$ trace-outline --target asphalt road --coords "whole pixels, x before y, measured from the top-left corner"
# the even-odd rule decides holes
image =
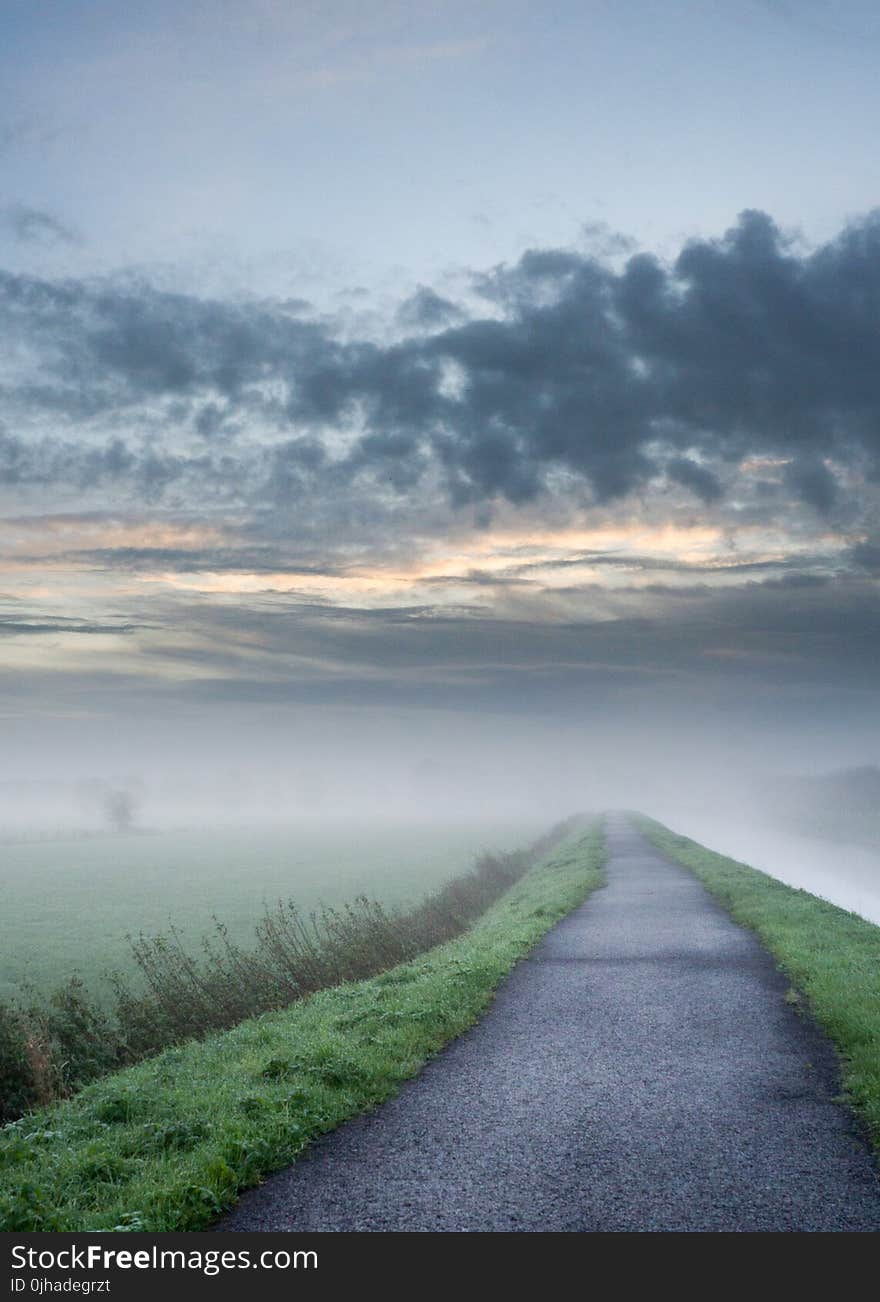
[[[844,1107],[834,1101],[838,1088],[835,1054],[819,1030],[784,1001],[787,983],[754,937],[731,921],[690,874],[666,861],[620,819],[610,820],[609,884],[555,928],[505,982],[486,1018],[437,1057],[391,1101],[318,1141],[300,1161],[247,1195],[215,1229],[225,1231],[880,1231],[880,1182],[877,1167]]]

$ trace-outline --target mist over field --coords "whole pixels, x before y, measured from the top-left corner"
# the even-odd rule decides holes
[[[327,730],[327,720],[252,720],[235,735],[231,721],[213,751],[200,754],[203,736],[175,739],[173,763],[150,753],[144,736],[129,766],[105,766],[61,755],[42,777],[4,772],[0,785],[0,842],[42,844],[40,863],[88,862],[89,846],[75,850],[76,839],[98,840],[94,855],[115,856],[120,883],[138,862],[178,857],[185,872],[189,849],[173,840],[177,832],[202,834],[195,854],[209,854],[212,832],[225,856],[234,844],[239,875],[259,881],[267,843],[272,857],[303,866],[304,853],[324,865],[321,841],[345,859],[355,854],[366,829],[372,835],[407,832],[412,838],[401,853],[389,842],[389,867],[409,878],[411,895],[434,882],[433,870],[421,881],[418,859],[394,863],[395,854],[410,855],[418,839],[433,845],[453,832],[468,836],[473,852],[528,836],[575,812],[620,808],[640,809],[734,856],[876,920],[880,917],[880,771],[870,765],[871,747],[831,746],[827,734],[785,743],[753,725],[715,737],[676,725],[554,721],[431,715],[361,717],[341,712]],[[200,867],[197,875],[206,919],[214,907]],[[16,871],[16,859],[7,855],[4,880]],[[261,754],[247,753],[256,733]],[[296,734],[300,746],[292,749],[287,730]]]
[[[0,879],[32,920],[67,872],[66,909],[91,909],[95,891],[120,891],[151,862],[209,920],[233,875],[258,906],[288,847],[310,900],[363,840],[387,831],[387,870],[413,890],[436,884],[448,835],[450,877],[470,851],[521,842],[575,811],[634,808],[873,918],[880,916],[880,857],[874,779],[839,777],[880,765],[880,336],[880,215],[874,183],[877,15],[868,3],[577,4],[355,5],[72,3],[36,7],[11,0],[0,17],[6,107],[0,122]],[[211,891],[211,836],[226,886]]]

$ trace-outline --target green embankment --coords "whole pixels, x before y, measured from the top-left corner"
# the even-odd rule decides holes
[[[0,1230],[195,1230],[204,1228],[244,1189],[295,1159],[311,1139],[388,1098],[437,1051],[479,1018],[501,980],[543,934],[601,884],[605,850],[599,823],[557,846],[500,899],[467,934],[372,979],[319,992],[281,1012],[267,1014],[202,1042],[191,1042],[89,1086],[71,1100],[29,1115],[0,1132]]]
[[[791,981],[793,1001],[803,997],[809,1009],[837,1047],[841,1058],[843,1083],[853,1107],[864,1122],[874,1144],[880,1147],[880,927],[803,890],[795,889],[755,869],[714,852],[644,816],[633,815],[635,823],[655,847],[693,872],[739,922],[754,930]]]

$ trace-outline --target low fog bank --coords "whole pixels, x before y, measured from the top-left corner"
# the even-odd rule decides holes
[[[823,773],[776,775],[746,782],[739,797],[731,801],[717,800],[710,805],[684,802],[666,812],[666,818],[676,829],[709,846],[880,924],[880,768],[864,764]]]
[[[727,814],[698,809],[680,810],[677,816],[666,819],[675,829],[719,852],[751,865],[793,886],[805,889],[880,925],[880,846],[872,850],[868,847],[790,831],[770,821],[746,817],[732,818]]]
[[[686,726],[680,718],[622,722],[605,717],[544,720],[389,711],[374,714],[338,712],[287,717],[243,716],[206,728],[157,721],[126,730],[102,731],[85,723],[42,740],[32,732],[0,757],[0,841],[118,835],[153,835],[172,830],[258,826],[308,829],[311,838],[325,825],[337,835],[364,825],[526,825],[543,828],[575,812],[615,808],[641,809],[706,844],[880,922],[880,773],[873,731],[865,729],[860,745],[844,728],[782,733],[720,717]]]
[[[323,824],[335,825],[497,822],[508,818],[533,820],[546,825],[575,813],[613,807],[681,807],[683,796],[696,797],[702,806],[728,805],[745,791],[748,778],[726,764],[702,762],[684,751],[671,763],[662,744],[642,739],[638,746],[615,746],[611,740],[558,733],[550,737],[491,739],[470,734],[465,726],[458,736],[375,738],[370,745],[334,744],[326,739],[304,748],[308,753],[278,749],[271,755],[188,754],[183,746],[160,762],[144,753],[129,768],[89,767],[45,775],[0,776],[0,839],[22,835],[142,833],[221,826]]]

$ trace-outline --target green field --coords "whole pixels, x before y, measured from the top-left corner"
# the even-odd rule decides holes
[[[601,884],[605,840],[597,825],[568,837],[533,867],[464,935],[368,980],[336,986],[199,1042],[191,1041],[85,1088],[71,1100],[29,1115],[0,1131],[0,1230],[198,1230],[206,1227],[240,1190],[295,1159],[312,1138],[389,1097],[445,1043],[473,1023],[489,1003],[500,980],[549,928]]]
[[[265,902],[292,897],[304,911],[323,901],[335,905],[364,893],[390,904],[411,903],[470,867],[476,854],[488,848],[510,849],[525,844],[544,829],[526,821],[452,826],[425,824],[390,827],[341,823],[119,835],[0,845],[0,999],[15,994],[25,982],[44,992],[78,972],[92,990],[101,991],[107,969],[132,970],[126,933],[157,934],[172,923],[187,937],[196,940],[211,928],[213,914],[223,921],[234,939],[247,941]]]

